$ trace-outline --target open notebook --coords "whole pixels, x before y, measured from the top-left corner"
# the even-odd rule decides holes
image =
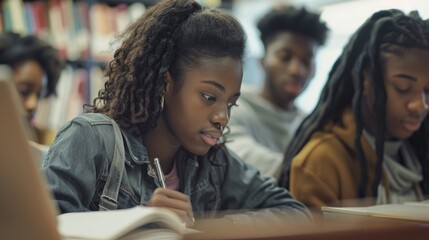
[[[346,218],[353,218],[362,220],[363,218],[374,217],[382,219],[401,220],[405,221],[420,222],[429,223],[429,200],[418,202],[407,202],[403,204],[390,204],[378,205],[363,207],[322,207],[322,211],[326,219],[327,218],[340,218],[338,217]]]
[[[28,141],[27,131],[25,129],[24,118],[25,114],[22,107],[20,98],[11,79],[11,74],[10,69],[4,66],[0,66],[0,176],[0,239],[60,239],[56,225],[56,211],[51,203],[49,194],[45,186],[37,166],[37,161],[32,154]]]
[[[184,233],[191,233],[190,229],[186,230],[184,225],[176,214],[166,209],[160,208],[137,206],[133,208],[111,211],[82,212],[72,213],[68,213],[58,216],[59,230],[65,240],[73,239],[100,240],[114,240],[119,239],[123,240],[146,239],[181,239]]]

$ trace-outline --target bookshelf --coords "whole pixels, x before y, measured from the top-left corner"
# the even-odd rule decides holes
[[[58,49],[67,66],[64,70],[57,87],[57,97],[43,100],[39,106],[33,123],[40,128],[57,129],[66,121],[71,119],[82,112],[82,105],[90,102],[96,97],[99,90],[104,87],[103,70],[111,59],[116,46],[112,44],[116,33],[121,32],[130,23],[140,16],[149,7],[155,4],[159,0],[4,0],[0,2],[0,31],[12,31],[24,34],[34,34],[47,41]],[[198,0],[203,4],[214,4],[221,8],[232,9],[232,0]]]
[[[57,86],[57,97],[52,97],[41,101],[33,124],[42,129],[57,129],[66,121],[71,119],[82,112],[82,105],[91,102],[100,89],[104,87],[103,70],[111,59],[113,49],[110,44],[116,33],[121,31],[132,21],[143,13],[147,7],[152,6],[157,0],[132,1],[126,0],[3,0],[0,6],[0,31],[14,31],[24,35],[33,34],[47,41],[59,50],[61,56],[66,63],[66,67],[63,72]]]

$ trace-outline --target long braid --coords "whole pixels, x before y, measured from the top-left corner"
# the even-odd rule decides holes
[[[362,73],[365,68],[369,71],[375,94],[374,112],[377,116],[376,127],[376,152],[377,160],[374,180],[371,187],[372,194],[376,196],[382,170],[385,137],[386,107],[387,96],[385,88],[380,56],[380,52],[394,52],[395,46],[402,48],[409,48],[413,47],[425,49],[429,49],[429,22],[421,20],[417,13],[413,11],[408,17],[398,10],[378,11],[354,34],[341,55],[335,63],[331,71],[318,103],[313,111],[301,124],[287,150],[285,156],[283,173],[280,180],[281,185],[289,188],[289,176],[291,160],[303,147],[314,132],[321,130],[327,122],[339,123],[344,110],[350,106],[352,107],[356,123],[356,134],[355,139],[356,153],[359,160],[361,182],[359,188],[359,197],[365,197],[366,189],[368,182],[367,163],[362,150],[361,141],[363,126],[361,110],[363,88],[362,83]],[[409,140],[419,159],[422,167],[424,180],[421,185],[424,193],[429,193],[429,121],[427,117],[423,122],[421,128],[411,136]]]
[[[382,70],[380,66],[379,51],[379,43],[382,29],[387,25],[392,24],[392,18],[387,18],[385,19],[381,19],[374,25],[373,32],[369,41],[369,47],[368,51],[370,63],[370,70],[372,73],[372,80],[374,89],[375,97],[374,111],[377,113],[376,124],[377,129],[375,137],[376,161],[374,180],[371,187],[371,192],[373,196],[377,196],[378,186],[381,179],[382,167],[384,156],[384,146],[386,127],[386,106],[387,96],[384,84],[384,78]],[[361,172],[366,172],[366,168],[361,168]],[[362,179],[362,182],[366,180],[367,183],[367,179]],[[366,183],[364,187],[366,188]],[[364,195],[359,197],[364,197]]]
[[[361,71],[362,67],[362,63],[364,59],[364,54],[360,54],[358,59],[358,63],[353,68],[352,75],[355,82],[356,89],[356,93],[353,97],[352,105],[354,117],[356,123],[355,138],[354,140],[356,148],[356,152],[359,162],[360,169],[367,169],[367,163],[362,150],[361,138],[363,126],[361,118],[361,112],[362,110],[361,105],[363,93],[363,81],[358,80],[362,78],[362,73]],[[366,188],[368,181],[368,173],[365,171],[360,171],[361,181],[359,186],[358,193],[359,197],[364,197],[366,193]]]

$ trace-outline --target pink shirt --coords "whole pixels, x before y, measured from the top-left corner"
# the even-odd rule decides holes
[[[165,183],[167,188],[175,190],[179,190],[180,186],[180,182],[177,174],[176,163],[175,161],[174,164],[174,165],[170,173],[166,174],[165,177]]]

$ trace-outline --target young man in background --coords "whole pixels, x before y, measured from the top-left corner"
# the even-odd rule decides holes
[[[326,24],[320,20],[320,15],[308,11],[304,8],[297,8],[289,6],[272,9],[260,19],[257,25],[265,51],[264,56],[260,59],[260,63],[265,73],[265,80],[261,91],[253,91],[249,89],[242,89],[242,94],[238,103],[239,107],[234,110],[229,123],[230,133],[227,138],[229,148],[245,161],[258,168],[263,176],[273,176],[278,179],[286,148],[288,144],[305,115],[295,104],[295,99],[305,88],[314,75],[315,71],[315,56],[319,46],[324,45],[328,29]]]

